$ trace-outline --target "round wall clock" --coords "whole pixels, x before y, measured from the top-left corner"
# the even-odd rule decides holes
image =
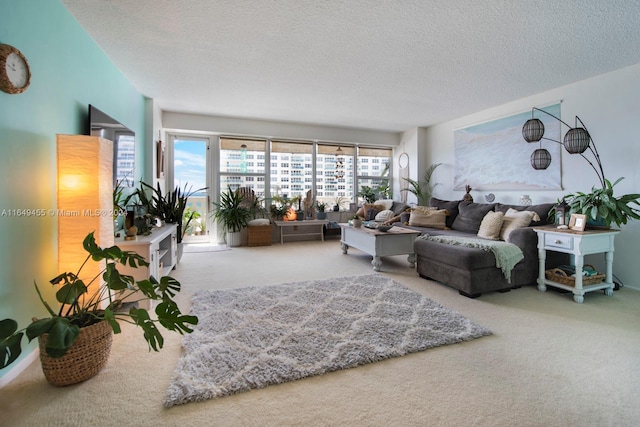
[[[31,74],[28,62],[25,56],[19,50],[12,46],[5,44],[0,44],[0,90],[10,94],[16,94],[24,92],[30,85]]]

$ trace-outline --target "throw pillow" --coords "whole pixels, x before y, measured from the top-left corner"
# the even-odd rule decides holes
[[[375,217],[375,221],[378,222],[384,222],[390,219],[394,216],[394,214],[392,210],[381,210]]]
[[[392,199],[381,199],[374,202],[375,205],[382,205],[384,208],[384,210],[391,210],[394,202]]]
[[[509,209],[513,209],[519,211],[533,211],[538,215],[540,219],[534,219],[530,225],[533,226],[542,225],[551,223],[552,225],[554,222],[554,218],[549,218],[548,214],[551,208],[555,207],[555,203],[545,203],[527,206],[517,205],[510,205],[497,203],[494,210],[506,213]]]
[[[430,201],[430,206],[436,207],[439,209],[443,209],[448,211],[449,215],[446,220],[446,227],[451,228],[459,212],[458,206],[461,201],[447,201],[432,197]]]
[[[375,204],[369,204],[365,203],[363,206],[364,210],[364,219],[367,221],[375,220],[375,216],[380,212],[384,210],[384,206]]]
[[[509,236],[513,230],[529,226],[533,220],[539,220],[539,216],[533,211],[520,211],[513,209],[508,209],[504,215],[504,219],[500,235],[500,240],[508,241]]]
[[[435,209],[427,210],[413,208],[409,217],[409,225],[411,226],[426,227],[438,229],[446,229],[446,223],[447,211]]]
[[[486,214],[481,223],[477,236],[482,238],[494,240],[499,240],[502,226],[504,219],[504,213],[491,211]]]
[[[477,234],[484,216],[490,211],[494,211],[494,204],[489,204],[477,203],[466,201],[461,201],[458,206],[459,213],[452,225],[451,229],[473,234]]]

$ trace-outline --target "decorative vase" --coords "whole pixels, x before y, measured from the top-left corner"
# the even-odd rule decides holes
[[[473,189],[468,185],[466,185],[465,188],[466,193],[463,197],[463,201],[473,202],[474,201],[472,196],[469,192]]]
[[[362,225],[362,220],[358,219],[353,219],[352,222],[353,227],[356,228],[360,228]]]
[[[327,213],[323,211],[321,212],[317,212],[317,219],[323,220],[327,218]]]
[[[98,374],[107,363],[110,353],[113,332],[111,327],[107,321],[101,321],[92,325],[81,328],[78,336],[72,345],[61,358],[53,358],[47,354],[45,348],[48,334],[44,334],[38,337],[42,370],[48,382],[55,386],[66,386],[84,381]]]
[[[333,210],[334,212],[338,212],[340,208],[339,205],[338,206],[337,204],[333,206]]]
[[[301,221],[304,220],[304,212],[302,211],[297,211],[296,214],[296,219],[297,221]]]

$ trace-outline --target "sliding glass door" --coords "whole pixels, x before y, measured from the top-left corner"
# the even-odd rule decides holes
[[[168,188],[180,187],[183,192],[194,192],[187,200],[187,205],[183,219],[184,231],[183,243],[208,243],[211,237],[212,243],[216,243],[215,223],[211,220],[210,209],[213,169],[212,171],[211,148],[212,142],[210,137],[206,136],[182,134],[168,134],[170,156],[169,161],[173,163],[173,167],[169,169]]]

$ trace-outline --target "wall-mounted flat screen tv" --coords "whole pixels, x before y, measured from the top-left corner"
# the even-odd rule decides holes
[[[89,135],[99,136],[113,141],[114,147],[114,158],[113,165],[114,187],[117,183],[122,187],[134,187],[135,163],[135,133],[118,121],[111,117],[92,105],[89,105]]]

